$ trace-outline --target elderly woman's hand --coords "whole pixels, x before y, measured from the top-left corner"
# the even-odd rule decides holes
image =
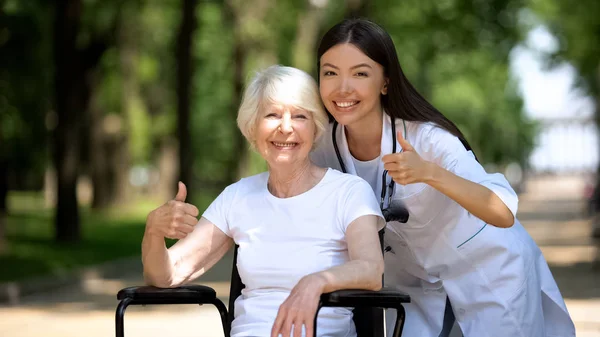
[[[146,224],[146,233],[149,235],[159,236],[174,239],[182,239],[192,232],[198,221],[199,210],[195,206],[185,202],[187,194],[186,186],[180,181],[178,187],[178,192],[174,200],[171,200],[149,213]]]
[[[280,307],[272,329],[271,337],[302,337],[302,327],[304,326],[306,337],[313,337],[314,320],[320,297],[326,284],[326,279],[322,276],[318,274],[311,274],[302,278],[292,290],[290,294]]]

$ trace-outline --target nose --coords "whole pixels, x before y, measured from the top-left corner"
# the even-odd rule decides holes
[[[285,114],[284,114],[279,128],[282,133],[290,133],[293,131],[291,114],[287,113]]]
[[[339,92],[343,94],[351,93],[353,89],[352,88],[352,84],[350,80],[347,76],[341,76],[340,79],[339,88]]]

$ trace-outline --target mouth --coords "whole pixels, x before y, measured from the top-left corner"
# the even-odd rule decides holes
[[[294,147],[298,146],[298,143],[294,142],[271,142],[275,147],[282,150],[286,150],[296,148]]]
[[[357,100],[353,100],[351,101],[333,101],[334,105],[338,108],[344,109],[353,107],[360,103],[361,102]]]

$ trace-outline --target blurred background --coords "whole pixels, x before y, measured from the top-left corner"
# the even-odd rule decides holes
[[[234,123],[240,96],[247,79],[257,70],[275,63],[294,66],[316,75],[316,47],[323,32],[343,18],[360,16],[372,19],[388,30],[394,39],[404,71],[416,88],[460,128],[489,172],[503,172],[519,193],[527,193],[528,186],[544,186],[560,195],[559,185],[567,188],[579,202],[569,209],[593,224],[584,237],[594,237],[593,220],[598,208],[598,125],[600,113],[600,0],[269,0],[0,0],[0,284],[8,285],[6,299],[21,281],[43,276],[61,276],[83,267],[139,255],[146,213],[175,196],[178,179],[188,185],[188,200],[202,210],[225,186],[243,177],[266,169],[263,162],[251,152]]]

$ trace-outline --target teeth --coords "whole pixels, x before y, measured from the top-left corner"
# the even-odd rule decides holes
[[[279,147],[293,147],[297,145],[297,143],[283,143],[273,142],[273,144]]]
[[[352,106],[358,103],[358,101],[352,101],[350,102],[335,102],[336,105],[343,108]]]

